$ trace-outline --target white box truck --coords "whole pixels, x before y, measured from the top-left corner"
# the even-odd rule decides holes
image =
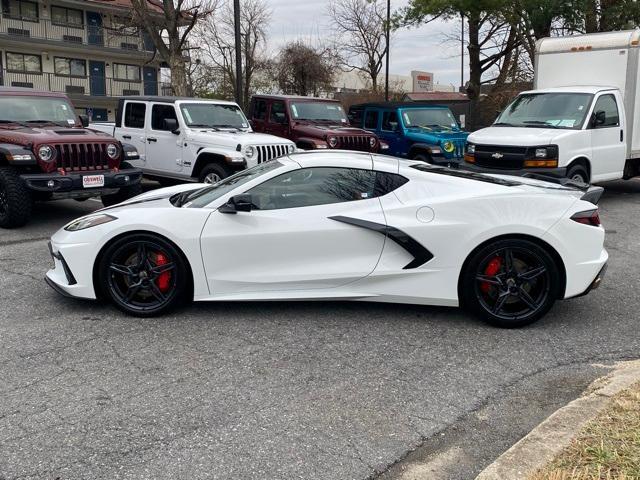
[[[634,30],[542,39],[537,43],[535,69],[534,90],[523,92],[502,111],[492,126],[476,131],[469,136],[465,158],[465,168],[498,173],[521,174],[528,172],[569,178],[587,183],[595,183],[640,175],[640,83],[639,78],[640,30]]]

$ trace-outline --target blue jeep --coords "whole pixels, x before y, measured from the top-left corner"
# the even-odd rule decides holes
[[[379,138],[388,144],[389,148],[385,153],[395,156],[421,160],[435,164],[457,167],[463,162],[464,150],[468,133],[462,130],[449,108],[444,106],[411,102],[380,102],[354,105],[350,107],[348,116],[353,126],[375,132]]]

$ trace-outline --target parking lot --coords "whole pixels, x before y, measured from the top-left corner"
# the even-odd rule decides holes
[[[557,303],[549,315],[531,327],[518,330],[501,330],[489,327],[456,309],[352,303],[230,303],[193,305],[170,316],[154,319],[128,318],[109,306],[63,298],[47,287],[42,278],[51,263],[45,240],[68,220],[100,207],[100,203],[65,201],[40,205],[27,228],[0,232],[0,331],[3,339],[0,354],[0,478],[76,479],[153,478],[341,479],[400,478],[413,461],[432,461],[432,473],[424,478],[471,478],[536,424],[579,392],[616,360],[639,357],[640,180],[610,183],[601,202],[602,220],[608,232],[607,245],[611,258],[607,277],[601,288],[588,296]]]

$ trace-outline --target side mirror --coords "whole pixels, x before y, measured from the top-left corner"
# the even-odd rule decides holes
[[[605,111],[597,111],[592,115],[591,124],[592,128],[597,128],[597,127],[605,124],[606,120],[606,115]]]
[[[79,115],[79,118],[81,123],[84,128],[87,128],[89,125],[89,119],[87,115]]]
[[[179,134],[179,127],[178,122],[176,119],[170,118],[166,118],[168,119],[164,119],[164,128],[172,133],[177,134]]]
[[[242,194],[231,197],[226,204],[222,205],[218,210],[222,213],[235,214],[238,212],[250,212],[253,207],[252,199],[250,194]]]

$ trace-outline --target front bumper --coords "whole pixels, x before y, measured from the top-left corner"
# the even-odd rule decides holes
[[[463,161],[459,164],[461,169],[476,172],[482,173],[506,175],[521,176],[529,173],[533,173],[561,178],[566,177],[567,170],[565,167],[551,168],[502,169],[483,167],[478,166],[474,164]]]
[[[58,173],[24,174],[20,176],[27,188],[33,191],[38,192],[51,193],[53,198],[85,198],[99,196],[116,192],[121,188],[135,185],[141,182],[142,176],[142,171],[138,169],[115,170],[72,172],[63,174]],[[83,176],[104,175],[104,186],[99,187],[85,188],[83,185]]]
[[[93,262],[85,260],[92,257],[93,251],[95,247],[88,243],[80,243],[58,244],[54,240],[48,244],[49,251],[54,263],[54,267],[46,273],[45,280],[49,286],[62,295],[69,297],[91,299],[95,299],[96,295],[93,284]]]
[[[446,156],[440,155],[432,155],[430,163],[435,165],[448,167],[451,168],[463,168],[465,164],[463,158],[459,157],[451,157],[447,158]]]

